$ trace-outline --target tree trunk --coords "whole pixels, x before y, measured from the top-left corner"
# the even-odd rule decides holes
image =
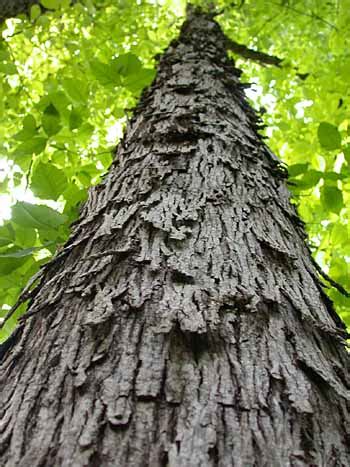
[[[8,467],[79,466],[201,467],[212,466],[350,466],[349,363],[343,340],[344,328],[323,291],[307,247],[303,227],[290,203],[283,170],[256,132],[257,119],[245,101],[238,73],[224,51],[225,37],[211,17],[194,10],[182,27],[180,38],[172,43],[161,59],[157,78],[141,99],[109,173],[102,184],[93,188],[68,244],[52,262],[35,293],[28,312],[3,359],[1,369],[0,439],[1,465]]]

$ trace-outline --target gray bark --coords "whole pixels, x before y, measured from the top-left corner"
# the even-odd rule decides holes
[[[104,183],[92,189],[68,244],[50,265],[11,344],[0,365],[0,452],[3,466],[122,466],[192,466],[350,466],[349,359],[343,343],[344,328],[323,291],[307,247],[303,226],[290,202],[284,174],[278,162],[256,133],[257,119],[245,101],[238,73],[224,51],[225,39],[218,25],[208,16],[194,12],[161,59],[156,80],[143,95]]]

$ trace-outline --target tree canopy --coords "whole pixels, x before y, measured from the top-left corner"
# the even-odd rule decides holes
[[[0,228],[0,317],[4,318],[16,303],[20,304],[0,330],[0,340],[6,339],[12,331],[19,316],[25,310],[25,303],[17,302],[22,289],[68,238],[70,225],[78,216],[79,208],[86,198],[89,186],[97,184],[108,170],[116,146],[143,88],[152,82],[157,64],[157,56],[177,34],[185,14],[185,3],[177,0],[81,0],[77,2],[66,0],[42,0],[31,6],[28,14],[3,21],[0,43],[0,200],[2,224]],[[219,0],[214,3],[198,0],[195,4],[212,9],[229,39],[233,41],[232,56],[243,71],[248,95],[264,121],[264,133],[272,150],[279,156],[289,173],[289,187],[309,235],[308,242],[338,312],[350,327],[350,300],[345,291],[350,289],[350,121],[349,108],[350,40],[346,32],[350,21],[350,1],[283,0],[234,2]],[[263,52],[276,59],[274,64],[269,64],[251,51]]]

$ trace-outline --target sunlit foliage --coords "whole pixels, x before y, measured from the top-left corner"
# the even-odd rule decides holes
[[[177,34],[184,12],[184,2],[140,0],[86,0],[72,3],[68,0],[43,0],[31,8],[30,16],[8,20],[3,25],[0,46],[0,208],[3,224],[0,229],[0,316],[4,317],[27,282],[67,239],[70,223],[77,218],[80,204],[86,199],[88,187],[97,183],[108,169],[113,157],[113,149],[120,138],[142,89],[152,81],[155,73],[156,57]],[[194,3],[219,10],[218,20],[229,37],[252,48],[278,56],[284,60],[281,67],[265,67],[234,57],[244,71],[243,80],[254,84],[248,94],[257,110],[261,111],[267,127],[265,131],[270,146],[289,168],[291,192],[308,230],[310,247],[323,270],[344,287],[350,289],[350,244],[349,240],[350,188],[350,128],[349,103],[350,47],[346,31],[350,22],[350,6],[348,1],[254,1],[233,2],[225,1]],[[339,313],[350,323],[350,300],[333,288],[328,291]],[[22,306],[0,331],[0,338],[5,339],[13,328]]]

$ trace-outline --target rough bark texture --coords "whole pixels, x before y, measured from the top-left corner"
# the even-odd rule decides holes
[[[141,100],[108,175],[100,186],[93,188],[68,244],[52,263],[33,299],[27,317],[16,333],[17,342],[6,354],[1,365],[0,448],[3,467],[30,466],[171,466],[350,466],[349,389],[349,360],[340,337],[343,328],[321,286],[306,246],[304,230],[290,202],[283,174],[275,156],[267,149],[256,132],[257,119],[245,101],[238,75],[224,49],[225,39],[218,25],[207,16],[193,13],[182,29],[179,40],[173,42],[161,60],[157,78]]]

